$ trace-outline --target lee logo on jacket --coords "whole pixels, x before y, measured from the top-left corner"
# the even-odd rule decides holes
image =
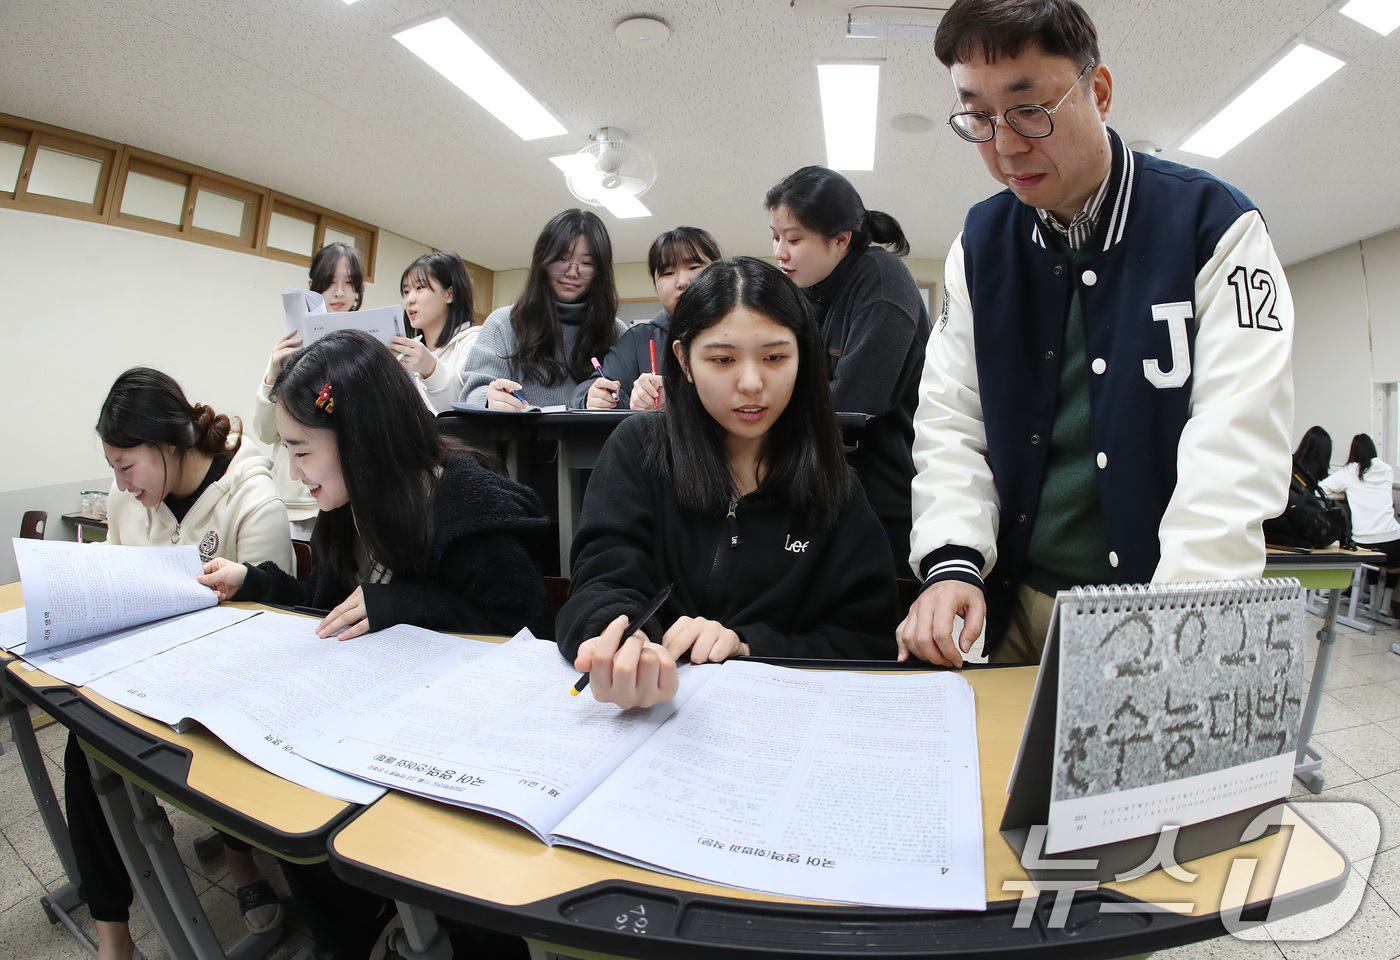
[[[791,534],[786,534],[785,539],[784,550],[793,553],[801,553],[806,551],[811,541],[792,540]]]

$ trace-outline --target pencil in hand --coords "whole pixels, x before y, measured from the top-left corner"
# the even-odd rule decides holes
[[[674,584],[668,584],[651,600],[641,614],[629,621],[622,635],[623,643],[650,619],[654,616],[672,592]],[[587,687],[590,677],[590,673],[582,673],[569,692],[571,696],[576,696]]]

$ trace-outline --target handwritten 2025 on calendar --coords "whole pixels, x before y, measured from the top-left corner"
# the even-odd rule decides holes
[[[1062,608],[1060,625],[1061,661],[1056,747],[1047,850],[1053,853],[1155,833],[1164,826],[1193,824],[1288,795],[1304,694],[1301,598],[1263,597],[1247,602],[1192,602]]]

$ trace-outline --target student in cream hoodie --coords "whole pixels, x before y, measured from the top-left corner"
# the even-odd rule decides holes
[[[270,471],[271,461],[238,434],[230,446],[233,423],[203,404],[190,405],[176,380],[151,368],[132,368],[116,379],[103,405],[96,428],[115,478],[109,497],[108,543],[132,546],[195,545],[205,562],[218,557],[249,563],[273,562],[288,572],[294,571],[288,515]],[[80,892],[98,926],[99,960],[119,960],[133,956],[134,946],[128,923],[133,891],[95,793],[78,739],[70,734],[65,766],[65,790],[70,833],[81,876]],[[226,836],[226,860],[236,887],[241,911],[250,932],[266,932],[281,923],[281,908],[274,890],[260,875],[246,843]]]

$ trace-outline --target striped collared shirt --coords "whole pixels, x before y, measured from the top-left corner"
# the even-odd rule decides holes
[[[1108,191],[1110,176],[1105,177],[1099,188],[1089,197],[1084,206],[1072,219],[1068,226],[1063,225],[1048,210],[1037,208],[1040,220],[1052,229],[1067,242],[1070,249],[1077,250],[1086,245],[1092,236],[1097,224],[1106,195]]]

